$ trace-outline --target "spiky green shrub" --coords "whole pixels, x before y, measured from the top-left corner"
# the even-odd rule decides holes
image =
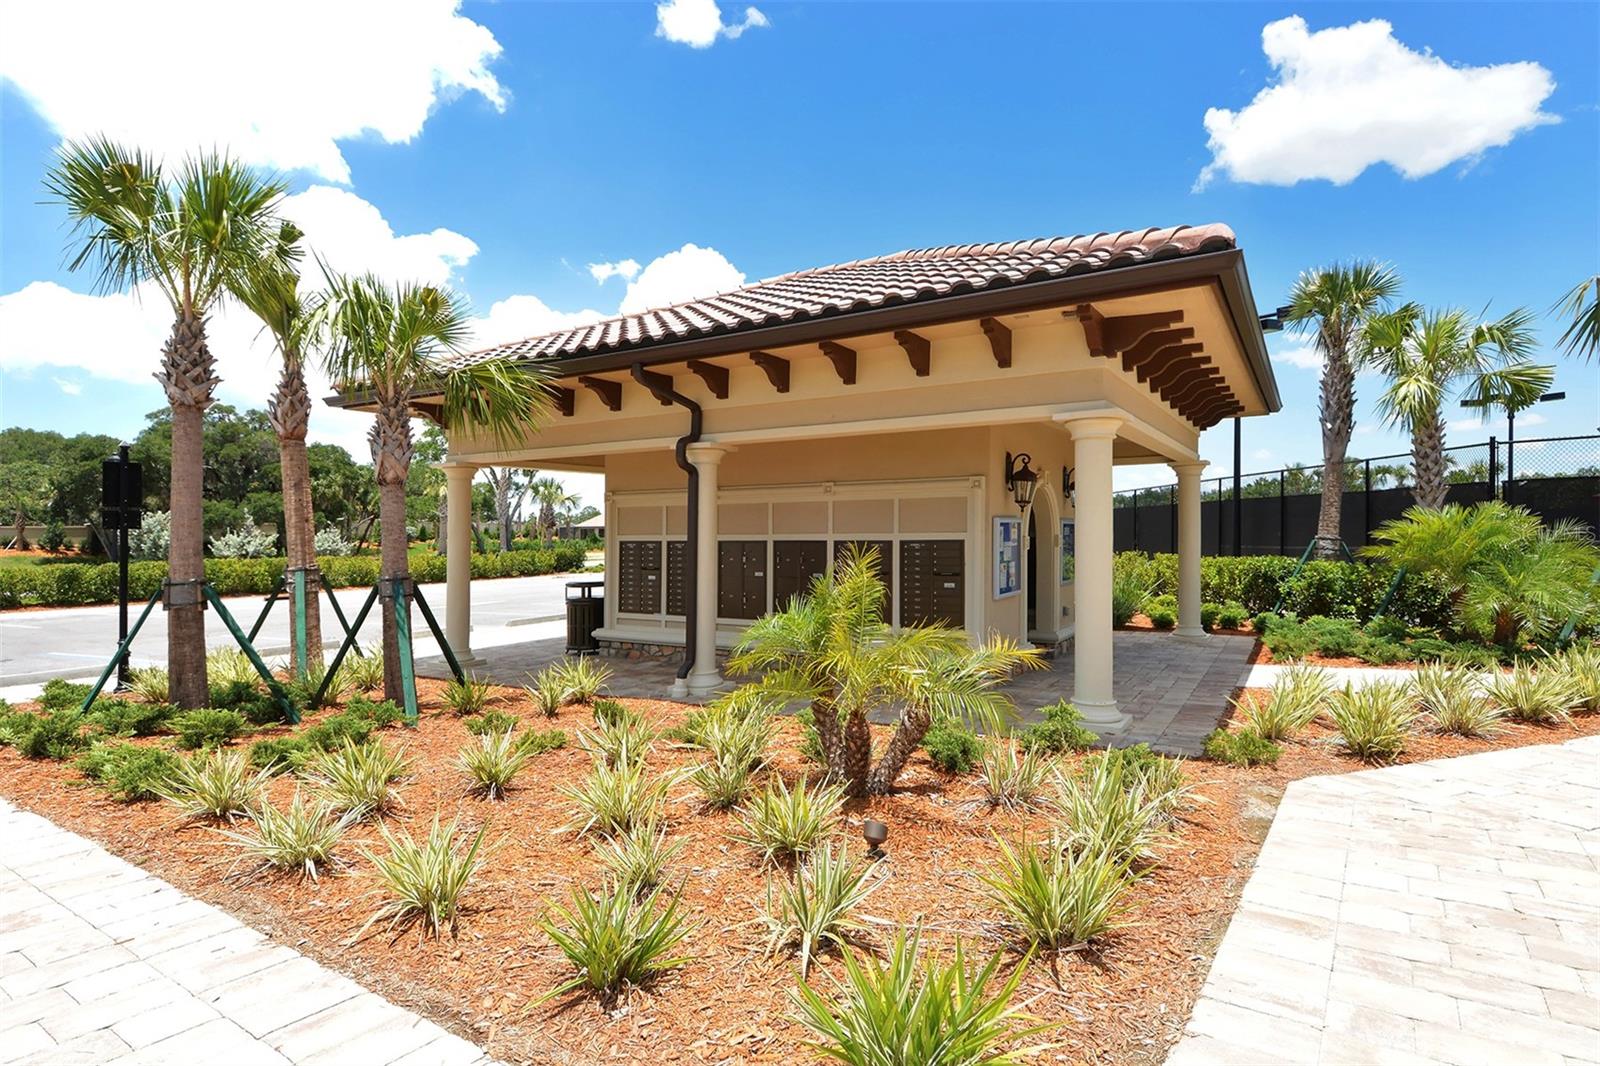
[[[497,709],[492,709],[475,716],[464,719],[464,725],[471,734],[480,736],[488,734],[513,731],[521,724],[519,719],[512,715]]]
[[[1131,866],[1153,860],[1159,845],[1164,841],[1161,806],[1147,797],[1142,783],[1121,759],[1102,759],[1086,765],[1082,774],[1057,773],[1055,802],[1064,820],[1063,845],[1080,854],[1099,855],[1116,864]]]
[[[370,691],[380,688],[383,684],[384,666],[381,647],[366,648],[363,654],[349,654],[339,667],[353,689],[359,691]]]
[[[1410,686],[1404,682],[1375,682],[1359,688],[1347,685],[1335,695],[1329,714],[1339,732],[1339,741],[1350,753],[1367,762],[1378,763],[1393,761],[1404,751],[1412,728],[1420,713]]]
[[[587,777],[575,785],[560,787],[559,792],[578,806],[578,814],[568,827],[582,834],[595,829],[608,834],[625,833],[638,826],[661,820],[670,789],[683,777],[682,772],[668,771],[652,775],[643,761],[633,761],[612,765],[598,758]]]
[[[1119,774],[1126,788],[1140,790],[1147,801],[1156,806],[1161,821],[1170,821],[1194,794],[1181,760],[1160,755],[1152,751],[1146,742],[1124,748],[1112,749],[1091,755],[1084,761],[1082,773],[1093,775],[1098,763],[1107,762],[1120,764]]]
[[[683,851],[686,841],[668,842],[665,826],[658,822],[649,822],[637,826],[630,831],[606,838],[597,846],[598,857],[616,891],[637,894],[648,893],[664,882],[666,867]]]
[[[762,710],[744,711],[727,708],[708,714],[699,729],[699,743],[709,751],[715,760],[754,769],[765,763],[768,748],[776,729],[776,723],[772,714]]]
[[[1429,728],[1437,732],[1472,737],[1490,737],[1502,731],[1503,710],[1483,698],[1479,690],[1479,676],[1469,668],[1435,662],[1420,666],[1414,678],[1415,690]]]
[[[1020,741],[1024,750],[1056,754],[1085,751],[1099,739],[1098,735],[1083,726],[1081,713],[1070,703],[1063,699],[1052,705],[1038,708],[1045,720],[1028,727],[1021,735]]]
[[[441,697],[444,704],[450,711],[459,716],[476,715],[481,713],[496,697],[491,684],[468,677],[460,681],[452,680],[444,689]]]
[[[1485,695],[1512,719],[1539,724],[1564,724],[1570,721],[1572,709],[1580,703],[1580,695],[1572,679],[1560,669],[1539,669],[1527,664],[1519,664],[1508,672],[1492,672],[1484,684]]]
[[[1574,687],[1576,694],[1575,708],[1588,713],[1600,713],[1600,644],[1585,643],[1572,645],[1546,665],[1546,668],[1554,668],[1565,674]]]
[[[323,690],[323,680],[327,675],[328,663],[314,663],[310,665],[304,678],[290,682],[286,687],[292,703],[305,710],[320,710],[343,702],[356,689],[350,679],[347,658]]]
[[[626,989],[646,986],[654,979],[689,962],[688,957],[674,953],[691,930],[678,895],[667,896],[664,907],[660,902],[663,891],[660,887],[639,900],[632,891],[614,889],[595,895],[581,889],[574,890],[571,908],[555,905],[539,924],[575,969],[577,973],[551,990],[546,999],[582,989],[609,1001]]]
[[[532,756],[563,748],[567,741],[567,734],[559,729],[543,730],[527,730],[518,737],[518,744]]]
[[[315,882],[319,869],[333,862],[334,852],[351,821],[346,817],[342,819],[328,802],[320,800],[307,803],[297,788],[288,807],[281,810],[264,801],[247,812],[252,828],[243,832],[221,831],[231,846],[239,850],[244,858],[255,860],[261,870],[295,872]]]
[[[86,752],[79,756],[75,764],[84,776],[94,781],[121,802],[135,802],[159,798],[159,789],[171,776],[178,764],[178,757],[163,749],[126,743],[97,742]]]
[[[611,668],[596,656],[580,656],[567,658],[551,665],[547,669],[553,672],[565,690],[565,702],[592,703],[609,681],[612,673]]]
[[[88,685],[68,682],[60,678],[52,678],[44,684],[38,700],[40,707],[47,712],[68,711],[78,711],[92,688]]]
[[[558,664],[552,664],[536,674],[530,676],[530,683],[524,690],[536,709],[548,717],[555,717],[562,706],[568,702],[571,691]]]
[[[303,734],[267,738],[254,742],[248,750],[249,763],[255,768],[270,770],[274,775],[297,770],[320,749],[308,742]]]
[[[1282,754],[1282,748],[1251,729],[1244,729],[1234,732],[1218,728],[1206,738],[1203,751],[1206,758],[1236,766],[1247,767],[1259,765],[1275,765]]]
[[[613,699],[596,699],[590,704],[595,723],[599,725],[612,724],[622,719],[640,713]],[[696,714],[704,712],[691,711],[689,717],[693,718]]]
[[[1233,705],[1243,725],[1268,740],[1275,741],[1290,739],[1306,728],[1325,710],[1332,697],[1333,688],[1328,672],[1310,664],[1296,663],[1284,669],[1264,700],[1253,703],[1234,701]]]
[[[410,762],[401,750],[391,750],[378,740],[358,745],[347,740],[340,747],[319,753],[305,763],[304,777],[335,810],[356,820],[386,813],[403,805],[396,783],[410,772]]]
[[[1025,841],[1015,846],[997,838],[1001,856],[980,878],[989,897],[1000,910],[1007,924],[1032,948],[1058,950],[1082,945],[1116,928],[1120,917],[1128,908],[1125,895],[1131,879],[1128,866],[1102,853],[1084,851],[1053,841],[1041,848]]]
[[[1043,805],[1045,788],[1053,768],[1053,760],[1041,749],[1019,750],[1016,740],[1008,739],[1004,744],[992,739],[984,745],[979,764],[985,797],[989,804],[1012,809],[1022,809]]]
[[[169,683],[167,670],[157,667],[142,667],[129,670],[129,692],[138,699],[148,703],[163,704],[167,702],[169,697]]]
[[[726,809],[734,807],[743,802],[750,788],[751,771],[748,762],[738,757],[724,758],[712,755],[695,767],[690,779],[710,807],[714,809]]]
[[[816,1034],[814,1046],[823,1056],[851,1066],[982,1066],[1020,1061],[1002,1049],[1041,1030],[1042,1026],[1017,1027],[1025,1016],[1010,1003],[1027,967],[1017,966],[992,994],[989,989],[1003,956],[999,951],[975,974],[968,971],[963,947],[958,939],[950,964],[920,958],[920,933],[899,931],[882,963],[870,955],[844,954],[845,978],[837,983],[838,995],[832,1002],[800,980],[792,995],[798,1011],[796,1020]]]
[[[390,932],[414,922],[419,925],[423,936],[438,936],[447,928],[454,936],[460,912],[461,897],[481,863],[481,851],[488,824],[484,824],[463,848],[457,840],[458,823],[455,819],[445,824],[437,813],[426,836],[420,842],[407,831],[392,831],[385,825],[379,825],[386,851],[378,852],[362,847],[362,854],[371,862],[381,890],[389,897],[369,918],[357,934],[357,939],[376,922],[387,921]]]
[[[231,742],[245,730],[246,721],[237,711],[202,708],[174,715],[169,721],[169,725],[177,737],[178,746],[187,750],[221,747]]]
[[[807,855],[823,843],[834,831],[838,823],[844,798],[844,787],[839,784],[808,785],[802,777],[791,790],[779,774],[771,774],[766,788],[736,812],[740,825],[739,838],[760,851],[764,862],[786,861]]]
[[[850,937],[866,928],[852,913],[882,880],[870,878],[871,866],[853,861],[844,845],[817,848],[792,877],[768,882],[765,921],[769,930],[768,953],[792,948],[798,956],[803,979],[813,958],[830,945],[843,949]]]
[[[173,705],[162,703],[138,703],[116,698],[98,700],[89,713],[87,720],[107,735],[120,736],[151,736],[163,732],[177,710]]]
[[[657,733],[642,715],[629,715],[600,724],[591,730],[578,730],[577,744],[594,757],[614,766],[629,763],[645,761],[657,737]]]
[[[1127,570],[1114,573],[1112,587],[1112,607],[1113,625],[1118,627],[1125,626],[1133,616],[1143,610],[1150,595],[1150,586],[1143,574]]]
[[[29,759],[65,760],[90,747],[90,740],[84,733],[86,718],[75,709],[64,709],[41,714],[26,712],[12,712],[0,724],[0,739],[14,746],[20,755]]]
[[[922,746],[935,766],[949,774],[964,774],[970,772],[982,752],[982,742],[972,730],[959,720],[951,719],[936,722],[923,737]]]
[[[243,750],[208,749],[180,759],[165,781],[152,789],[160,796],[176,806],[184,817],[195,819],[231,820],[237,816],[247,813],[256,802],[272,776],[270,770],[253,770]]]
[[[459,767],[471,780],[472,791],[490,800],[503,799],[513,780],[534,753],[519,742],[511,731],[497,733],[480,735],[463,747],[458,754],[457,761]]]
[[[225,687],[237,682],[253,687],[260,685],[261,679],[252,662],[242,649],[224,647],[212,650],[207,655],[207,680],[210,685]]]

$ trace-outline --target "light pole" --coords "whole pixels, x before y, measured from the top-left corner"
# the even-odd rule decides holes
[[[1502,498],[1509,502],[1509,494],[1515,477],[1514,458],[1514,432],[1515,416],[1518,410],[1531,406],[1536,403],[1555,401],[1564,399],[1567,394],[1563,391],[1553,391],[1544,393],[1531,402],[1518,405],[1511,404],[1507,396],[1492,397],[1485,400],[1462,400],[1461,406],[1469,408],[1503,407],[1507,417],[1507,448],[1506,473],[1502,483]]]

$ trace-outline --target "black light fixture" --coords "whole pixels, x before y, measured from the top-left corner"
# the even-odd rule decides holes
[[[1062,475],[1062,490],[1064,499],[1075,507],[1075,482],[1073,478],[1074,468],[1064,468]]]
[[[1027,453],[1019,453],[1014,456],[1007,450],[1006,455],[1005,483],[1020,511],[1025,512],[1033,500],[1037,484],[1038,474],[1030,468],[1031,456]]]
[[[880,860],[887,857],[882,845],[888,840],[888,827],[884,822],[869,818],[863,820],[862,833],[864,839],[868,845],[867,857],[874,861]]]

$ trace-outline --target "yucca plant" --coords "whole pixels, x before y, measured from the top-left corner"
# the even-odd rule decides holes
[[[1162,808],[1147,796],[1142,781],[1128,769],[1124,761],[1103,759],[1085,765],[1083,774],[1056,773],[1055,802],[1064,819],[1063,846],[1079,854],[1103,856],[1114,864],[1133,866],[1151,861],[1166,837],[1161,828]]]
[[[1326,708],[1334,690],[1329,674],[1321,668],[1306,663],[1297,663],[1286,667],[1263,701],[1247,705],[1236,701],[1233,706],[1240,712],[1244,727],[1253,729],[1265,739],[1276,741],[1289,739],[1310,725]]]
[[[752,770],[762,765],[776,728],[776,723],[770,713],[758,711],[739,713],[729,710],[722,710],[709,716],[700,728],[700,742],[711,754],[715,760],[740,765]]]
[[[503,799],[516,775],[536,752],[532,746],[522,743],[511,730],[485,734],[476,737],[459,751],[457,760],[458,766],[472,779],[472,790],[490,800]]]
[[[224,647],[213,650],[206,655],[206,664],[208,683],[214,686],[226,686],[240,683],[260,687],[261,678],[250,659],[242,649]]]
[[[340,747],[314,755],[306,764],[305,777],[336,810],[356,820],[386,813],[402,805],[401,797],[394,785],[410,772],[410,762],[402,751],[392,750],[376,739],[358,745],[346,738]]]
[[[695,768],[690,779],[712,809],[729,809],[743,802],[749,790],[751,773],[748,763],[744,759],[737,757],[726,759],[713,755]]]
[[[664,882],[665,867],[680,854],[686,845],[684,841],[668,843],[665,826],[659,822],[652,821],[637,826],[630,831],[607,838],[597,846],[598,856],[612,883],[618,890],[640,894],[649,892]]]
[[[816,849],[792,878],[781,878],[768,884],[765,920],[769,929],[768,953],[791,948],[799,957],[802,979],[807,975],[810,961],[830,944],[840,948],[866,927],[851,914],[882,880],[871,878],[871,866],[852,861],[844,844]]]
[[[1043,805],[1045,789],[1055,762],[1041,747],[1020,751],[1015,739],[1009,739],[1003,744],[991,739],[984,746],[978,762],[986,800],[990,805],[1016,809],[1022,809]]]
[[[482,713],[496,698],[491,685],[471,677],[467,677],[459,681],[452,680],[444,689],[441,696],[443,702],[450,711],[459,716],[468,716]]]
[[[612,766],[645,761],[657,738],[657,733],[641,714],[632,714],[605,720],[590,730],[579,730],[576,737],[578,745],[598,760],[602,760]]]
[[[1404,751],[1412,727],[1420,713],[1410,685],[1404,682],[1375,682],[1358,689],[1348,685],[1335,695],[1330,714],[1339,733],[1340,744],[1363,761],[1378,763],[1392,761]]]
[[[374,647],[365,649],[364,654],[347,656],[340,668],[354,690],[369,692],[382,687],[384,680],[384,665],[381,648]]]
[[[1469,668],[1434,662],[1420,666],[1413,680],[1418,699],[1429,727],[1437,732],[1472,737],[1490,737],[1502,731],[1501,721],[1504,712],[1480,695],[1478,674]]]
[[[379,826],[386,853],[362,848],[363,855],[371,862],[382,890],[390,897],[368,919],[354,939],[359,939],[373,923],[386,920],[391,931],[413,921],[420,924],[423,936],[437,936],[446,928],[454,935],[459,914],[461,897],[481,862],[481,849],[488,826],[486,822],[464,848],[457,843],[458,824],[455,819],[445,825],[437,813],[426,836],[420,842],[407,831],[391,832],[387,826]]]
[[[1132,878],[1129,867],[1103,853],[1085,852],[1054,841],[1042,848],[1025,841],[1014,847],[999,838],[1000,858],[980,879],[1009,924],[1030,947],[1054,951],[1079,946],[1116,928],[1118,919],[1129,907],[1124,897]]]
[[[328,663],[314,661],[308,664],[304,680],[291,685],[291,689],[307,710],[318,710],[337,705],[345,700],[356,688],[350,677],[350,661],[348,657],[323,688],[323,681],[327,675]],[[322,693],[321,698],[317,699],[319,689]]]
[[[184,817],[192,819],[213,819],[230,821],[250,810],[272,776],[270,770],[253,770],[246,751],[214,749],[180,759],[167,780],[152,790],[179,808]]]
[[[168,701],[169,687],[167,670],[156,667],[143,667],[134,669],[129,672],[129,690],[132,695],[141,700],[152,703],[164,703]]]
[[[1579,705],[1581,697],[1576,685],[1568,674],[1558,669],[1538,669],[1525,663],[1516,665],[1510,672],[1492,672],[1484,684],[1484,692],[1491,701],[1504,709],[1508,716],[1519,721],[1541,724],[1564,724],[1570,721],[1572,709]]]
[[[820,784],[808,786],[802,777],[791,791],[780,775],[774,774],[768,780],[767,787],[748,804],[739,808],[737,814],[740,824],[739,838],[761,851],[764,862],[785,861],[804,856],[818,847],[836,829],[846,791],[840,784]]]
[[[626,833],[638,826],[661,820],[670,789],[683,778],[682,771],[666,771],[652,775],[643,761],[624,762],[614,766],[598,758],[587,777],[576,785],[560,787],[560,793],[578,805],[578,816],[567,826],[582,834],[594,829],[609,834]]]
[[[798,1011],[796,1019],[818,1036],[810,1045],[825,1057],[853,1066],[998,1066],[1018,1062],[1040,1049],[1002,1049],[1047,1027],[1016,1025],[1027,1018],[1010,1003],[1027,967],[1019,965],[997,990],[989,992],[1003,955],[997,952],[976,974],[969,972],[959,939],[948,965],[920,958],[920,932],[896,934],[883,963],[868,955],[864,961],[849,951],[844,954],[845,977],[832,1003],[801,980],[792,994]]]
[[[288,807],[282,811],[265,801],[247,812],[254,830],[244,832],[222,831],[222,835],[247,858],[256,860],[261,870],[296,871],[315,882],[320,868],[334,862],[334,851],[350,823],[348,818],[341,818],[328,802],[320,800],[308,803],[297,789]]]
[[[546,668],[557,677],[565,690],[565,701],[573,703],[592,703],[610,680],[612,669],[596,656],[580,656],[573,658],[567,658]]]
[[[674,953],[691,930],[677,894],[667,896],[664,907],[660,902],[664,890],[658,888],[640,900],[630,891],[615,889],[595,895],[581,889],[575,890],[571,908],[555,905],[539,924],[578,972],[541,998],[547,999],[583,989],[609,1002],[625,989],[644,986],[663,974],[686,964],[689,957]]]
[[[1554,656],[1547,666],[1555,668],[1566,675],[1575,688],[1577,697],[1575,707],[1588,713],[1600,713],[1600,643],[1573,644],[1558,656]]]
[[[524,687],[525,692],[537,710],[549,717],[555,717],[562,706],[568,702],[571,691],[559,664],[552,664],[538,673],[530,676],[530,684]]]

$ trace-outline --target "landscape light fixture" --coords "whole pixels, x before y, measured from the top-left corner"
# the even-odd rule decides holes
[[[1064,498],[1075,507],[1075,482],[1073,478],[1074,468],[1064,468],[1062,476],[1062,489]]]
[[[884,822],[869,818],[863,820],[862,835],[868,846],[867,856],[869,860],[877,861],[887,857],[882,845],[888,840],[888,827]]]
[[[1038,474],[1030,468],[1031,456],[1027,453],[1019,453],[1014,456],[1007,450],[1006,459],[1005,485],[1012,493],[1020,512],[1026,512],[1033,499],[1037,486]]]

